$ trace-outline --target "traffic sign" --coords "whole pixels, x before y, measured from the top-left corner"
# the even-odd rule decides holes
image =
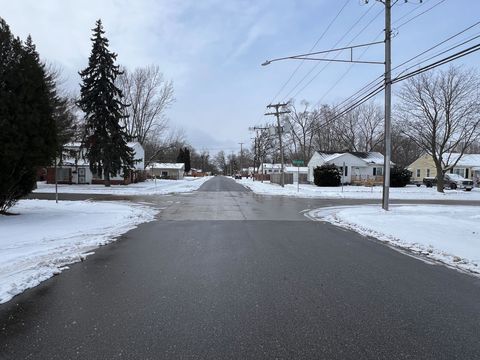
[[[292,160],[292,164],[296,166],[302,166],[304,165],[304,161],[302,160]]]

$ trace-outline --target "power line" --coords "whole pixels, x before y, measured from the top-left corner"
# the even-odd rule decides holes
[[[323,100],[326,96],[328,96],[333,89],[338,86],[338,85],[352,69],[356,64],[352,63],[346,71],[342,74],[338,80],[334,82],[334,83],[318,101],[317,101],[315,106],[318,106]],[[370,85],[374,82],[383,79],[383,75],[380,75],[379,77],[375,79],[370,83],[365,86],[366,87]],[[371,46],[367,46],[364,51],[360,54],[359,59],[363,57],[370,47]],[[382,30],[379,34],[375,39],[379,39],[378,38],[383,32]],[[359,90],[360,92],[363,88]]]
[[[451,36],[446,39],[415,56],[402,63],[398,65],[393,69],[395,69],[402,66],[415,59],[436,48],[442,45],[456,37],[479,25],[480,21],[478,21],[457,33]]]
[[[480,50],[480,42],[478,44],[458,52],[447,57],[439,60],[433,63],[411,72],[403,75],[399,76],[392,80],[392,83],[395,83],[404,80],[432,69],[458,59],[465,56],[473,53]]]
[[[398,18],[392,23],[392,25],[399,22],[401,20],[408,16],[419,9],[420,7],[421,6],[416,6],[418,7],[415,7],[410,11]],[[425,4],[430,0],[427,0],[423,2],[423,4]],[[416,5],[421,5],[422,3],[420,3]]]
[[[479,25],[480,25],[480,21],[479,21],[458,32],[433,46],[426,50],[425,50],[411,58],[396,66],[391,70],[395,70],[418,58],[434,49],[435,49],[442,45],[466,32]],[[439,56],[467,43],[477,39],[480,35],[477,35],[466,40],[462,40],[462,41],[449,48],[438,53],[412,66],[407,68],[398,74],[397,77],[404,72],[409,70],[414,67],[419,65],[424,62],[432,59]],[[369,91],[376,86],[382,77],[382,75],[380,75],[348,98],[342,101],[337,107],[342,106],[353,98],[355,98],[357,94]],[[350,71],[354,64],[353,64],[332,87],[328,90],[327,94],[331,91],[346,74]],[[316,104],[315,106],[318,106],[326,95],[324,95]],[[361,96],[362,94],[358,95]]]
[[[304,81],[318,67],[320,63],[318,63],[312,67],[295,85],[283,98],[282,101],[285,101]],[[373,8],[371,5],[358,19],[344,34],[333,46],[334,47],[338,46],[339,43],[344,40],[344,39],[363,19]],[[313,77],[315,78],[327,67],[329,63],[328,63]],[[360,32],[348,43],[350,44],[362,33]],[[312,80],[306,85],[308,86],[313,80]],[[374,19],[379,15],[378,13]],[[361,30],[363,31],[365,29],[365,28]],[[301,91],[303,91],[303,87]],[[296,95],[298,95],[298,91]]]
[[[321,103],[325,97],[329,95],[332,90],[337,87],[340,82],[344,79],[356,64],[354,63],[349,66],[349,67],[328,90],[324,94],[320,99],[316,102],[315,107],[321,104]],[[394,21],[394,24],[412,13],[417,10],[418,10],[419,7],[417,7],[412,10],[406,14]],[[360,89],[358,92],[362,91],[363,89],[371,85],[378,79],[382,79],[384,75],[380,75],[379,77],[375,79],[364,87],[364,88]],[[366,53],[369,50],[370,46],[367,46],[365,50],[361,53],[358,59],[361,59]],[[375,38],[374,42],[375,41],[380,37],[383,32],[383,29]],[[391,6],[393,7],[398,1],[398,0]],[[356,92],[354,95],[357,94]]]
[[[344,4],[340,9],[335,16],[327,26],[320,36],[316,41],[309,51],[310,52],[312,52],[321,40],[329,30],[343,11],[350,0],[346,0]],[[270,102],[271,104],[285,88],[292,79],[294,76],[302,66],[304,62],[304,59],[296,68],[289,77],[286,82],[282,85],[280,89],[272,99]]]
[[[397,83],[404,80],[448,63],[478,51],[480,50],[480,43],[475,45],[432,63],[421,68],[401,76],[392,79],[392,84]],[[319,127],[323,127],[331,123],[345,115],[378,94],[383,90],[384,86],[383,85],[376,88],[338,113],[334,115],[334,117],[329,119],[321,124],[319,124]]]
[[[430,11],[436,7],[444,2],[445,2],[445,0],[441,0],[441,1],[437,3],[431,7],[427,9],[413,17],[397,26],[396,25],[396,29],[398,29],[407,24],[413,20],[426,13]]]
[[[314,50],[314,49],[329,30],[331,27],[335,22],[343,11],[350,0],[346,0],[342,7],[340,9],[335,16],[330,22],[320,36],[315,42],[314,44],[309,51],[310,52]],[[290,82],[298,71],[302,66],[304,62],[303,60],[292,73],[289,77],[281,87],[269,103],[273,103],[275,100]],[[259,117],[257,121],[258,122],[262,117],[263,119],[263,112]]]

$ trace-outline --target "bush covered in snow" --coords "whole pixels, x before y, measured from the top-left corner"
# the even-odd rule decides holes
[[[340,185],[341,175],[339,169],[333,164],[329,165],[325,164],[314,169],[314,181],[315,185],[320,186],[327,186],[332,187]]]

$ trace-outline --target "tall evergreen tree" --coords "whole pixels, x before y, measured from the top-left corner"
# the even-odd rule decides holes
[[[0,213],[6,213],[9,208],[15,204],[18,199],[27,194],[35,187],[36,173],[35,166],[49,165],[55,156],[57,144],[55,125],[46,78],[45,67],[40,61],[30,36],[24,45],[19,39],[14,37],[5,21],[0,18],[0,165]]]
[[[188,173],[191,169],[191,163],[190,150],[187,148],[184,149],[185,159],[184,161],[185,165],[185,172]]]
[[[185,161],[185,154],[183,148],[180,148],[179,153],[176,160],[177,163],[184,163]]]
[[[103,175],[105,186],[110,186],[110,176],[114,176],[122,170],[127,173],[133,164],[133,152],[128,146],[126,133],[120,122],[124,113],[125,105],[122,101],[123,96],[121,90],[115,86],[115,80],[121,72],[115,62],[117,55],[108,49],[108,40],[105,36],[101,20],[97,20],[92,39],[93,44],[88,66],[79,73],[82,79],[80,99],[77,103],[85,114],[85,132],[83,142],[90,165],[90,169],[99,176]]]

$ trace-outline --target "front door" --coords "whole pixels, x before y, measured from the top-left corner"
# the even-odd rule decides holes
[[[84,184],[86,181],[86,169],[84,168],[78,168],[78,183],[80,184]]]

